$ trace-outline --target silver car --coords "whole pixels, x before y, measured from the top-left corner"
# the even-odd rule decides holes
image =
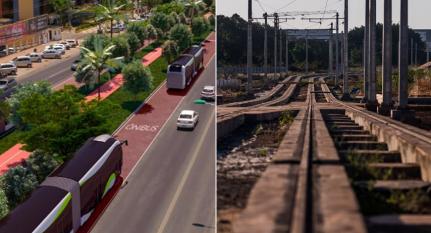
[[[17,69],[15,65],[11,62],[9,63],[4,63],[0,64],[0,74],[3,78],[4,77],[8,75],[16,75],[17,71]]]
[[[0,90],[2,90],[4,92],[14,88],[17,86],[17,81],[13,78],[6,78],[8,79],[4,79],[0,80]]]
[[[53,49],[51,49],[43,51],[42,56],[42,58],[46,59],[47,58],[55,58],[60,59],[62,55],[61,52]]]

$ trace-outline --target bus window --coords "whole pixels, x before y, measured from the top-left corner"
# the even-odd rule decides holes
[[[182,66],[180,65],[171,65],[169,69],[170,72],[181,72],[182,70]]]

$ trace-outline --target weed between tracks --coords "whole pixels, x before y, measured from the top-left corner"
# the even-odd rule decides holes
[[[287,111],[281,114],[278,120],[268,122],[254,123],[247,123],[239,128],[232,134],[218,141],[217,182],[218,233],[227,233],[232,232],[232,222],[245,207],[249,195],[254,185],[271,161],[273,156],[276,152],[281,141],[284,135],[293,121],[294,117],[292,113]]]

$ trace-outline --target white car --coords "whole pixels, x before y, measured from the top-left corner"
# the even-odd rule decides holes
[[[10,75],[16,75],[17,71],[17,69],[14,63],[10,62],[8,63],[4,63],[0,64],[0,77],[4,77]]]
[[[55,44],[57,45],[54,45],[52,49],[56,50],[60,52],[64,55],[66,51],[66,47],[64,45],[60,44]]]
[[[30,53],[28,56],[30,57],[32,62],[42,62],[42,55],[39,53]]]
[[[31,60],[30,56],[20,56],[16,57],[13,61],[16,67],[18,67],[31,68],[32,66],[32,58]]]
[[[70,44],[71,47],[73,48],[79,45],[78,41],[75,39],[66,39],[65,41]]]
[[[62,52],[53,49],[50,49],[43,51],[42,56],[42,58],[55,58],[60,59],[62,54],[60,53]]]
[[[204,99],[214,100],[215,98],[215,87],[213,86],[204,86],[204,87],[201,93],[201,98]]]
[[[177,129],[183,129],[185,128],[190,129],[194,129],[199,120],[199,116],[197,112],[192,110],[182,110],[180,114],[177,121]]]

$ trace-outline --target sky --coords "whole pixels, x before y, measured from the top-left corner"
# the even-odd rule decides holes
[[[253,17],[262,17],[263,12],[273,13],[278,12],[303,11],[324,11],[326,5],[326,10],[335,10],[339,12],[341,17],[344,13],[344,0],[252,0],[253,10]],[[431,29],[431,20],[427,19],[431,11],[431,0],[409,0],[409,27],[416,29]],[[247,18],[247,6],[248,0],[217,0],[216,10],[218,14],[230,16],[237,12],[243,19]],[[365,0],[349,0],[349,29],[359,26],[364,25],[365,11]],[[312,23],[299,19],[302,18],[297,16],[295,20],[290,20],[286,23],[282,23],[280,27],[289,29],[304,28],[312,29],[317,28],[329,28],[330,21],[323,21],[321,25],[317,23]],[[400,7],[400,0],[393,0],[393,10],[392,8],[393,23],[399,23]],[[377,21],[382,23],[383,15],[383,0],[377,0]],[[325,17],[330,17],[335,14],[326,14]],[[317,15],[312,17],[322,17],[322,15]],[[341,32],[344,26],[340,25]]]

